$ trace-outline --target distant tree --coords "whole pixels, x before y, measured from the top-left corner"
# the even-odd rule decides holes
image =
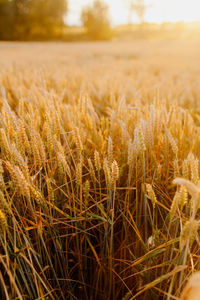
[[[83,24],[87,30],[88,35],[91,39],[96,40],[107,40],[111,38],[112,34],[111,25],[110,27],[109,9],[107,5],[103,2],[99,0],[95,0],[92,6],[88,6],[83,8],[81,15],[81,19]]]
[[[56,31],[60,31],[61,33],[64,23],[64,17],[67,11],[67,1],[65,0],[36,0],[38,1],[32,0],[28,0],[33,2],[31,6],[32,8],[31,16],[30,16],[34,25],[36,33],[38,31],[37,30],[45,35],[49,36],[53,35]]]
[[[30,0],[28,1],[32,1],[32,12],[38,23],[43,25],[43,22],[46,21],[50,24],[54,24],[62,26],[64,22],[64,15],[66,14],[67,8],[67,1],[65,0],[39,0]]]
[[[140,22],[140,24],[144,23],[145,18],[145,14],[147,9],[149,6],[150,5],[145,4],[145,0],[128,0],[129,16],[129,22],[131,25],[132,21],[132,17],[134,12],[137,16]]]
[[[67,0],[0,0],[0,38],[21,39],[31,39],[36,37],[49,38],[62,31],[64,23],[64,17],[67,11]]]
[[[9,39],[9,37],[11,38],[13,34],[13,9],[12,2],[8,0],[0,0],[0,38],[3,39]]]

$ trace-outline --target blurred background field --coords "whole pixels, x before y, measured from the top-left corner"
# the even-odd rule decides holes
[[[9,72],[15,72],[15,68],[19,68],[24,75],[22,80],[26,80],[26,72],[33,70],[32,76],[41,69],[49,77],[53,76],[52,80],[67,93],[67,78],[71,76],[75,80],[80,80],[81,85],[77,85],[74,91],[77,96],[83,88],[95,93],[93,85],[95,81],[96,93],[96,97],[106,100],[111,90],[119,96],[128,97],[131,101],[135,101],[137,97],[141,97],[141,94],[144,90],[151,94],[152,98],[156,88],[158,88],[169,97],[169,90],[172,94],[177,92],[177,96],[170,100],[179,102],[184,99],[192,102],[193,96],[192,89],[195,84],[195,92],[199,89],[198,85],[200,66],[200,58],[199,53],[200,45],[200,41],[187,41],[183,40],[165,41],[143,41],[103,42],[94,42],[62,43],[48,42],[44,43],[38,42],[25,43],[21,42],[0,42],[0,56],[1,74],[3,74],[9,79]],[[59,77],[63,78],[60,83]],[[34,84],[34,80],[29,83]],[[72,100],[76,96],[72,95]],[[117,91],[113,91],[116,87]]]

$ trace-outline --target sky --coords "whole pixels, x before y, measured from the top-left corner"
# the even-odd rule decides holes
[[[193,21],[200,20],[200,0],[146,0],[146,3],[152,5],[147,9],[145,20],[148,22],[160,23],[165,22],[175,22],[182,21],[189,22]],[[108,4],[110,10],[110,14],[112,22],[112,25],[116,25],[127,24],[129,18],[129,14],[126,3],[127,3],[127,0],[104,0],[104,2]],[[69,25],[81,25],[80,18],[80,14],[83,7],[88,4],[92,4],[93,0],[68,0],[69,6],[69,10],[68,14],[66,18],[66,23]],[[132,21],[136,23],[138,22],[137,16],[133,16]]]

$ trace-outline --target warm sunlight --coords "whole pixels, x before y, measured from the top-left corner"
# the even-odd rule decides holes
[[[200,0],[0,0],[0,300],[99,300],[151,300],[158,299],[200,300],[200,47]]]
[[[200,13],[199,15],[200,7],[200,0],[146,0],[145,2],[150,5],[148,11],[147,9],[145,20],[149,22],[161,23],[164,22],[174,22],[183,21],[188,22],[200,20]],[[127,4],[128,0],[104,0],[109,5],[110,9],[110,13],[112,20],[113,25],[126,24],[129,17],[129,13],[127,8]],[[71,25],[80,25],[80,19],[79,17],[82,7],[93,2],[93,0],[70,0],[69,2],[70,12],[67,18],[67,23]],[[133,22],[138,22],[137,16],[132,16]]]

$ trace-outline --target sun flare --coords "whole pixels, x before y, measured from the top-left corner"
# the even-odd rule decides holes
[[[158,0],[160,1],[152,0],[146,0],[145,3],[149,5],[148,9],[145,16],[145,20],[148,22],[158,23],[169,22],[177,22],[181,21],[188,22],[200,20],[200,13],[199,15],[200,7],[200,0]],[[105,3],[107,3],[110,9],[110,15],[112,20],[112,24],[115,25],[126,24],[129,17],[128,4],[127,6],[128,0],[104,0]],[[71,25],[76,25],[80,24],[80,19],[79,17],[82,7],[93,2],[93,0],[70,0],[69,4],[70,8],[70,12],[67,18],[67,22]],[[137,16],[133,15],[132,17],[133,23],[138,22]]]

